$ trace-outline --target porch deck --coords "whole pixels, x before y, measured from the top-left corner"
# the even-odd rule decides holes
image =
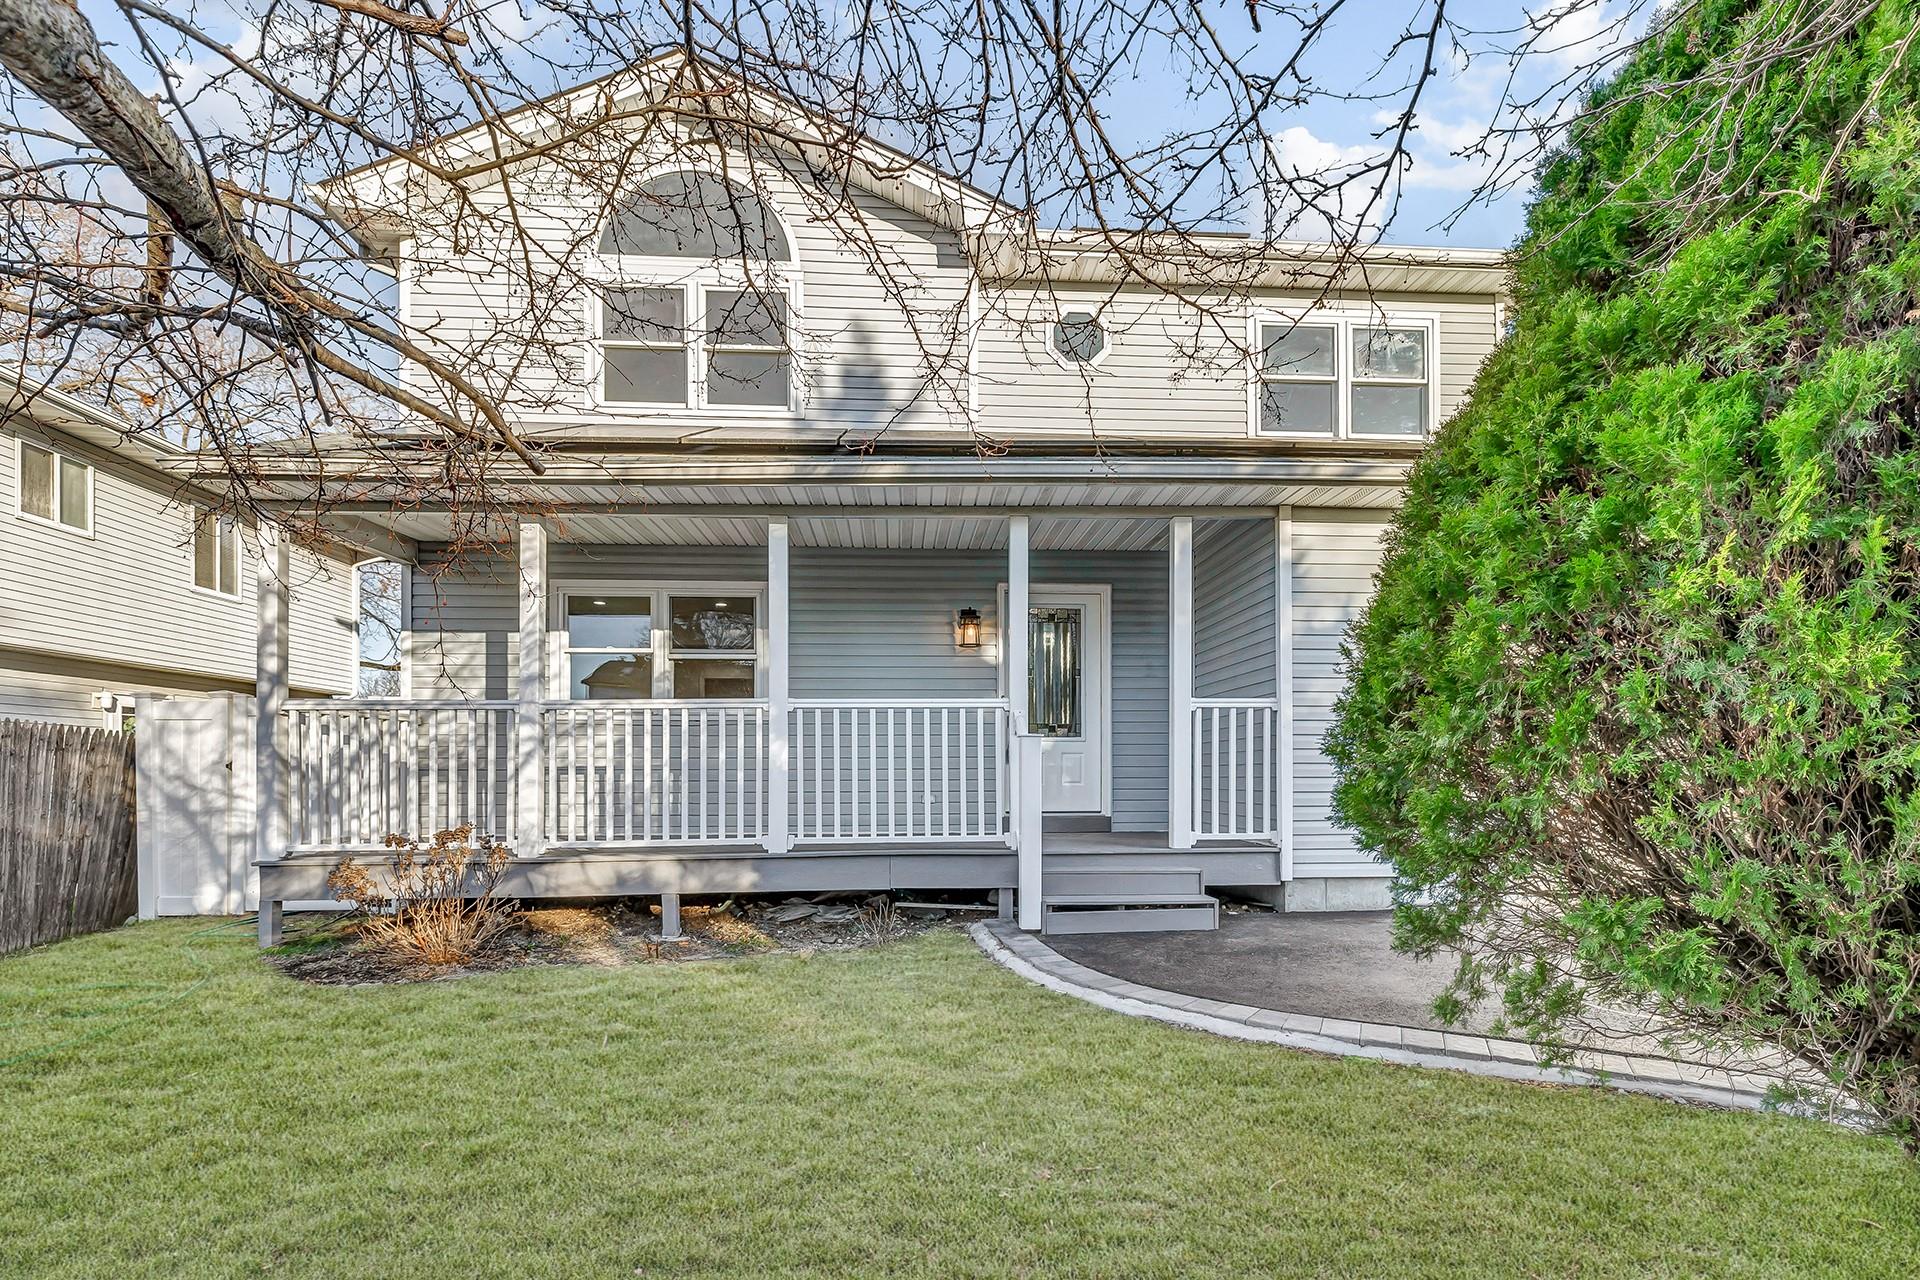
[[[520,524],[517,564],[499,563],[447,599],[409,605],[436,640],[437,667],[416,660],[406,698],[289,701],[277,672],[283,599],[270,590],[262,607],[262,687],[256,733],[262,902],[314,898],[327,870],[344,856],[379,856],[386,835],[469,827],[514,849],[505,892],[534,897],[905,889],[1019,890],[1021,924],[1037,928],[1044,873],[1173,867],[1204,885],[1277,886],[1292,877],[1286,848],[1297,739],[1288,701],[1288,513],[1267,511],[1197,530],[1193,515],[1039,522],[1008,511],[985,546],[969,521],[935,520],[958,541],[853,560],[783,514],[753,522],[765,548],[628,546],[624,525],[588,548],[551,546],[544,524]],[[1053,812],[1102,811],[1124,831],[1049,830]],[[1003,622],[1049,618],[1055,630]]]
[[[553,849],[514,859],[501,891],[512,897],[603,897],[729,893],[808,893],[847,890],[1014,890],[1018,880],[1017,856],[1003,841],[957,840],[951,842],[879,844],[817,842],[797,845],[782,853],[770,853],[763,845],[738,843],[625,849]],[[1042,838],[1043,862],[1048,869],[1093,870],[1145,865],[1192,867],[1207,886],[1271,884],[1278,876],[1278,850],[1273,844],[1248,841],[1205,842],[1190,849],[1176,849],[1168,831],[1096,833],[1046,832]],[[337,850],[307,850],[259,864],[263,898],[292,901],[325,899],[325,877],[343,856],[365,856]]]

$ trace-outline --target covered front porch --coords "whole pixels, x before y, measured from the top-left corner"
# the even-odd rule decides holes
[[[431,514],[388,519],[408,548],[406,696],[394,699],[289,700],[283,678],[285,589],[262,591],[258,747],[262,902],[311,899],[339,857],[378,850],[386,836],[468,825],[514,849],[508,892],[530,897],[859,889],[988,890],[1029,929],[1042,927],[1047,898],[1088,897],[1101,871],[1173,870],[1191,881],[1145,886],[1184,899],[1224,884],[1280,895],[1293,876],[1294,507],[1250,504],[1169,510],[993,510],[583,511],[515,523],[510,554],[455,552]]]

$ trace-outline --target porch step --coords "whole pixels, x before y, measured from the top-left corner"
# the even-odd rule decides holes
[[[1106,894],[1131,895],[1204,895],[1203,873],[1199,867],[1141,863],[1131,864],[1113,863],[1094,865],[1068,866],[1049,865],[1043,869],[1043,896],[1050,898],[1061,895],[1080,896]]]
[[[1217,900],[1203,893],[1075,893],[1047,895],[1043,901],[1042,932],[1051,935],[1123,932],[1200,931],[1217,929],[1219,909]]]

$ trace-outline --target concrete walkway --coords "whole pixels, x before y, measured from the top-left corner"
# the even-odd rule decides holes
[[[1310,1009],[1275,1007],[1168,989],[1108,973],[1063,954],[1045,940],[1002,920],[971,925],[970,935],[993,960],[1041,986],[1119,1012],[1222,1035],[1324,1053],[1448,1069],[1518,1081],[1553,1084],[1595,1085],[1693,1103],[1754,1110],[1777,1109],[1769,1093],[1778,1077],[1636,1053],[1581,1052],[1571,1068],[1544,1066],[1532,1046],[1519,1041],[1437,1029],[1428,1015],[1409,1017],[1404,988],[1387,999],[1358,999],[1344,1018]],[[1220,966],[1199,965],[1189,982],[1183,970],[1179,985],[1203,987],[1210,968],[1220,980]],[[1351,985],[1346,978],[1319,985],[1312,997],[1316,1003]],[[1087,959],[1100,950],[1081,936],[1071,940]],[[1213,944],[1231,954],[1232,939]],[[1204,941],[1212,935],[1177,935]],[[1394,956],[1401,968],[1411,962]]]

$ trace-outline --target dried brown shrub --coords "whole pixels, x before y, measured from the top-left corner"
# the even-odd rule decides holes
[[[466,964],[512,925],[517,904],[499,897],[499,888],[512,859],[507,847],[488,835],[475,841],[471,825],[437,831],[428,843],[409,836],[389,834],[384,843],[390,852],[382,867],[370,868],[353,859],[343,860],[327,878],[330,890],[361,912],[360,933],[371,945],[394,959],[440,965]]]

